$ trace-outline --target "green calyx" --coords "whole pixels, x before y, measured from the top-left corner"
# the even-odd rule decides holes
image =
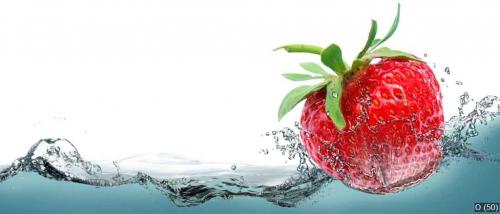
[[[336,44],[332,44],[325,48],[312,45],[299,44],[285,45],[273,50],[278,50],[283,49],[288,52],[293,53],[307,53],[320,55],[320,58],[323,65],[331,69],[335,73],[330,73],[323,69],[320,65],[310,62],[299,64],[304,69],[312,74],[288,73],[282,75],[291,81],[303,81],[317,79],[322,79],[320,83],[313,85],[304,85],[293,89],[285,96],[279,108],[278,119],[280,120],[299,103],[305,99],[312,93],[324,89],[326,86],[325,110],[337,128],[341,130],[345,128],[346,124],[345,120],[342,114],[341,104],[342,90],[346,77],[350,76],[366,68],[374,58],[404,58],[412,60],[422,61],[411,54],[400,51],[390,49],[386,47],[376,48],[390,38],[396,30],[399,22],[400,10],[400,5],[398,4],[397,14],[389,31],[383,38],[376,38],[377,30],[377,22],[372,20],[368,38],[366,44],[354,60],[350,65],[343,60],[341,48]]]

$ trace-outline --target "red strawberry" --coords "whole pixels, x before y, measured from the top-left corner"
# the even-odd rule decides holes
[[[374,49],[390,37],[397,27],[399,20],[399,5],[398,13],[390,31],[382,40],[375,39],[377,27],[376,22],[372,20],[372,26],[367,43],[350,68],[343,62],[340,48],[335,43],[325,49],[308,45],[289,45],[281,47],[290,52],[303,52],[319,54],[323,63],[334,70],[336,75],[329,74],[316,64],[310,63],[301,64],[304,69],[320,75],[316,76],[301,74],[283,74],[287,78],[295,81],[314,79],[325,79],[321,83],[311,86],[301,86],[291,91],[282,102],[279,113],[279,119],[303,99],[307,99],[303,111],[301,121],[301,137],[309,154],[318,166],[350,187],[366,192],[380,194],[399,191],[422,181],[436,171],[442,157],[442,152],[439,144],[444,123],[440,88],[432,70],[422,61],[410,54],[385,48]],[[373,58],[382,58],[381,62],[369,64]]]

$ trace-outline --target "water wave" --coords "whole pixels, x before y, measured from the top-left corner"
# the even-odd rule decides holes
[[[309,158],[301,142],[297,130],[301,128],[296,124],[296,128],[285,128],[265,134],[274,139],[275,144],[273,149],[279,151],[290,160],[298,159],[299,165],[285,165],[275,166],[248,164],[236,164],[206,162],[190,159],[168,154],[145,154],[108,162],[91,162],[84,160],[74,145],[68,139],[43,139],[34,144],[25,156],[17,159],[9,166],[4,167],[0,172],[0,182],[7,180],[20,172],[33,172],[50,179],[73,182],[102,187],[117,186],[127,184],[138,184],[148,186],[153,186],[160,191],[178,206],[194,206],[205,202],[213,198],[221,198],[225,199],[237,196],[259,197],[280,206],[291,207],[309,197],[334,179],[315,166]],[[464,107],[470,104],[469,94],[465,93],[460,98],[459,113],[446,122],[445,132],[442,142],[442,146],[445,156],[442,165],[447,165],[453,158],[464,158],[481,161],[486,160],[500,162],[500,159],[489,154],[472,149],[469,138],[478,136],[477,125],[486,124],[500,115],[499,97],[488,96],[475,103],[474,109],[468,113],[464,113]],[[260,153],[269,154],[269,149],[263,149]]]

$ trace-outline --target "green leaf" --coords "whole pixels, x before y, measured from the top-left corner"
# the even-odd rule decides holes
[[[317,76],[312,76],[307,74],[293,73],[284,73],[283,76],[288,79],[294,81],[302,81],[316,79],[322,79],[325,77]]]
[[[321,54],[323,48],[322,48],[318,46],[302,44],[289,44],[291,45],[286,45],[273,49],[273,51],[283,49],[288,52],[291,53],[296,52],[300,53],[304,53]]]
[[[363,57],[364,55],[368,50],[372,44],[375,38],[377,31],[377,22],[374,20],[372,20],[371,25],[371,27],[367,41],[364,47],[360,53],[358,54],[357,59],[359,59]]]
[[[324,76],[328,75],[327,74],[327,72],[319,65],[315,63],[311,62],[304,62],[306,63],[301,63],[300,66],[307,71]]]
[[[374,39],[372,42],[372,44],[370,44],[370,47],[372,47],[381,41],[381,39]]]
[[[280,120],[299,103],[306,98],[310,94],[323,88],[329,83],[332,81],[324,81],[324,82],[311,86],[306,85],[304,86],[300,86],[292,90],[285,96],[280,105],[278,113],[278,119]]]
[[[423,61],[412,55],[408,53],[396,50],[393,50],[389,48],[385,47],[384,47],[373,51],[373,52],[365,56],[364,58],[370,61],[374,58],[382,58],[399,57],[417,61],[419,61],[423,62]]]
[[[399,23],[400,17],[400,4],[398,3],[397,13],[392,25],[389,31],[384,38],[380,40],[371,47],[371,49],[375,49],[377,46],[381,44],[387,40],[393,35],[397,28]]]
[[[331,44],[331,45],[324,49],[321,53],[321,61],[327,66],[336,72],[339,76],[343,74],[347,69],[347,67],[344,63],[343,59],[342,58],[342,52],[339,46],[335,44]]]
[[[327,85],[327,89],[326,102],[325,109],[327,113],[332,120],[336,127],[340,130],[344,129],[346,125],[345,119],[344,119],[341,108],[342,86],[343,76],[338,76],[335,82],[336,83],[332,82]]]

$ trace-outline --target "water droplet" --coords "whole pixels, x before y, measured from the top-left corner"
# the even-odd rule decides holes
[[[456,85],[463,85],[463,82],[459,81],[456,81]]]
[[[338,96],[336,92],[332,92],[332,96],[333,98],[337,98],[337,96]]]
[[[16,160],[12,163],[12,167],[16,169],[16,168],[20,168],[19,167],[21,164],[22,163],[18,160]],[[500,106],[499,107],[500,109]]]
[[[427,57],[427,53],[424,53],[424,57]]]
[[[446,66],[445,71],[448,75],[449,74],[451,73],[450,70],[450,69],[451,68],[447,67]]]
[[[270,136],[270,132],[266,132],[265,134],[266,136]]]
[[[445,79],[443,78],[439,79],[442,81],[440,82],[445,82]]]
[[[232,171],[236,170],[237,166],[236,165],[232,165],[231,168],[231,170],[234,170]]]
[[[470,102],[470,98],[468,93],[466,92],[464,92],[464,94],[460,96],[460,105],[463,105],[461,106],[468,104]]]

